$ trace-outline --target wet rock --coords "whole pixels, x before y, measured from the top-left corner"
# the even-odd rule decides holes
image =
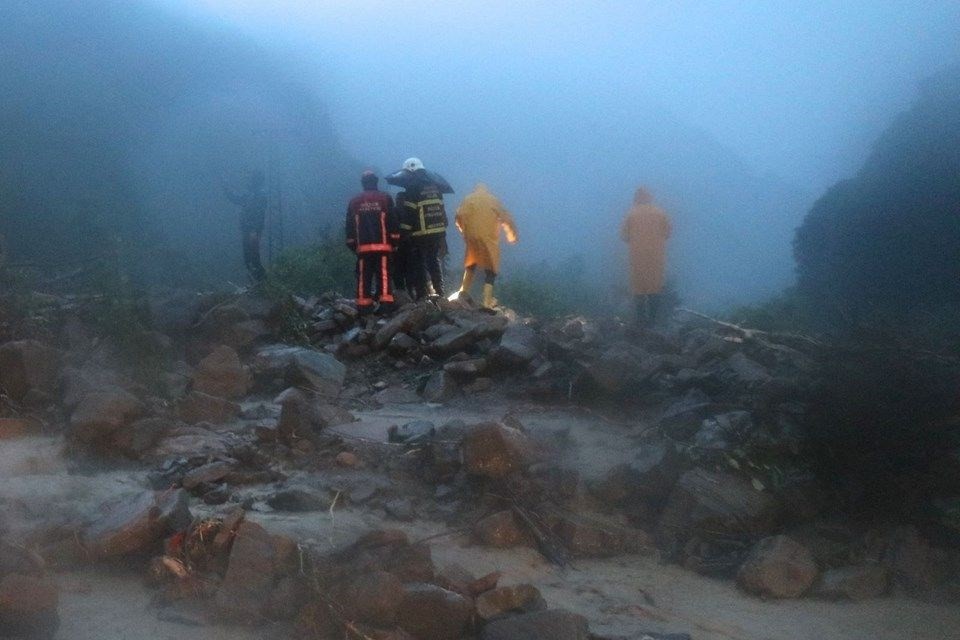
[[[25,418],[0,418],[0,440],[13,439],[20,438],[38,433],[41,429],[41,425],[35,421]]]
[[[333,356],[327,353],[301,347],[278,344],[264,347],[257,351],[254,360],[254,370],[259,376],[271,379],[282,379],[294,386],[308,386],[318,398],[327,401],[336,400],[342,389],[347,368]]]
[[[436,436],[436,429],[434,423],[423,420],[416,420],[400,426],[394,425],[388,428],[388,442],[394,443],[415,444],[420,444],[428,442]]]
[[[723,375],[733,378],[735,382],[746,387],[754,387],[762,385],[771,381],[772,377],[765,367],[752,360],[741,352],[737,351],[728,357],[724,363],[721,370]]]
[[[186,527],[192,519],[188,508],[189,496],[184,490],[144,492],[134,496],[119,498],[103,506],[101,515],[82,531],[81,538],[89,556],[95,559],[114,558],[148,553],[158,546],[165,536]]]
[[[524,325],[512,324],[505,331],[498,346],[493,350],[492,357],[499,366],[527,366],[539,353],[539,343],[537,333],[530,327]]]
[[[403,332],[411,335],[422,329],[427,323],[434,310],[429,304],[419,304],[416,306],[399,312],[377,331],[373,338],[371,346],[377,350],[384,349],[398,333]]]
[[[463,387],[463,391],[469,394],[484,393],[490,391],[494,388],[494,382],[491,378],[485,377],[480,377]]]
[[[0,638],[24,638],[40,640],[51,640],[56,637],[56,632],[59,626],[58,604],[59,600],[59,590],[55,583],[49,578],[15,574],[6,574],[0,580]]]
[[[109,388],[89,393],[83,397],[71,415],[70,438],[81,442],[88,443],[103,440],[143,414],[146,410],[144,406],[136,397],[120,388]]]
[[[776,598],[797,598],[804,594],[814,583],[818,576],[818,569],[809,550],[788,536],[780,535],[761,540],[754,548],[738,572],[737,583],[739,587],[751,594]]]
[[[395,357],[401,357],[420,349],[420,344],[417,340],[405,333],[398,333],[389,341],[388,350],[391,355]]]
[[[114,434],[111,443],[131,458],[138,459],[156,447],[159,442],[168,435],[177,427],[178,423],[166,418],[153,417],[138,419]]]
[[[771,532],[776,524],[779,513],[778,503],[770,494],[756,490],[749,481],[730,474],[713,472],[702,469],[694,469],[683,474],[674,487],[659,520],[657,534],[658,542],[673,551],[693,536],[704,538],[738,536],[746,538],[760,536]]]
[[[528,438],[517,430],[495,422],[479,424],[471,427],[463,442],[463,453],[464,467],[469,474],[491,478],[500,478],[525,468],[534,460],[534,449]]]
[[[485,626],[480,636],[481,640],[591,640],[587,622],[583,616],[562,610],[547,610],[506,617],[491,622]]]
[[[643,531],[626,528],[617,523],[605,521],[595,514],[589,518],[579,515],[570,515],[563,518],[554,529],[564,548],[576,557],[595,558],[609,557],[626,553],[652,553],[654,546],[652,538]]]
[[[603,478],[592,486],[592,493],[604,503],[625,510],[630,517],[639,522],[647,521],[659,513],[669,494],[680,475],[681,462],[672,443],[667,442],[643,443],[636,457],[632,462],[619,465],[610,470]]]
[[[178,403],[178,415],[185,422],[189,424],[196,424],[202,422],[214,424],[220,424],[228,422],[238,417],[241,412],[241,408],[237,403],[197,391],[193,391]]]
[[[296,389],[287,389],[275,399],[281,406],[281,413],[277,427],[280,437],[288,441],[298,438],[305,438],[310,439],[327,427],[351,423],[357,420],[350,412],[343,408],[318,399],[311,393]]]
[[[315,511],[324,509],[329,506],[328,502],[318,495],[312,492],[303,489],[294,488],[278,491],[271,495],[267,500],[267,504],[272,508],[278,511],[301,512]]]
[[[693,436],[702,425],[703,420],[711,416],[715,411],[716,407],[705,394],[697,389],[690,389],[684,397],[670,405],[664,412],[660,419],[658,427],[666,434],[675,440],[685,440]]]
[[[221,341],[234,325],[250,319],[250,315],[241,305],[234,303],[216,305],[208,310],[201,316],[196,325],[197,330],[208,339]]]
[[[481,519],[473,526],[473,537],[480,544],[491,547],[500,548],[508,548],[518,546],[533,546],[533,539],[529,532],[522,526],[512,510],[504,510]]]
[[[444,371],[459,379],[472,379],[484,373],[487,368],[487,360],[483,358],[476,358],[450,362],[444,365]]]
[[[477,596],[475,605],[479,618],[485,621],[491,620],[509,613],[526,613],[548,609],[547,605],[537,588],[528,584],[521,584],[516,586],[498,587],[484,592]]]
[[[586,370],[587,378],[593,386],[608,395],[616,395],[635,382],[635,373],[640,367],[640,355],[625,345],[621,344],[609,349],[589,365]]]
[[[908,526],[896,529],[891,536],[890,545],[885,558],[885,564],[891,568],[896,584],[912,592],[927,593],[945,582],[949,574],[949,564],[944,551],[932,547],[927,540],[923,538],[915,527]]]
[[[335,462],[338,466],[346,468],[356,468],[361,466],[362,462],[356,454],[346,451],[338,453],[335,459]]]
[[[713,450],[726,450],[746,441],[754,430],[752,415],[747,411],[733,411],[714,416],[704,420],[693,439],[693,443],[702,449]]]
[[[459,640],[467,633],[473,614],[473,607],[467,599],[456,593],[431,584],[416,583],[405,585],[404,596],[397,618],[398,625],[412,636],[420,640]]]
[[[390,573],[377,570],[357,575],[343,591],[341,601],[344,608],[344,615],[347,619],[386,628],[393,627],[396,622],[399,611],[404,601],[405,593],[403,585],[397,577]]]
[[[389,387],[373,395],[373,399],[377,402],[383,405],[396,404],[416,404],[421,402],[422,398],[412,389],[401,387]]]
[[[206,394],[218,397],[230,399],[240,398],[248,392],[253,382],[247,369],[243,366],[237,353],[233,348],[226,346],[219,346],[199,363],[193,377],[193,389]]]
[[[446,371],[439,371],[431,375],[426,384],[423,391],[423,396],[426,401],[440,403],[444,402],[455,396],[459,388],[458,384],[452,375]]]
[[[234,468],[234,464],[229,462],[221,461],[216,461],[193,469],[185,474],[182,480],[182,485],[186,490],[191,491],[202,485],[219,482],[228,475]]]
[[[224,344],[235,349],[244,349],[259,341],[267,339],[271,334],[271,330],[263,320],[257,318],[238,322],[223,330],[220,337]]]
[[[351,576],[377,570],[385,571],[394,575],[403,583],[428,583],[434,581],[435,571],[429,547],[423,544],[411,544],[406,534],[397,530],[373,531],[363,536],[349,547],[338,553],[334,560],[346,569]]]
[[[408,499],[403,498],[389,501],[384,506],[387,515],[394,519],[405,522],[413,521],[416,516],[416,513],[412,501]]]
[[[60,373],[61,357],[58,351],[38,341],[32,340],[6,342],[0,346],[0,389],[13,400],[19,403],[24,402],[32,391],[45,396],[49,396],[55,391]]]
[[[217,611],[223,618],[233,623],[256,624],[264,622],[269,612],[270,600],[276,584],[283,578],[292,574],[297,556],[297,544],[286,537],[272,535],[255,523],[244,521],[237,530],[230,554],[226,574],[215,598]]]
[[[468,350],[473,345],[479,340],[472,328],[458,327],[446,332],[428,345],[425,349],[431,356],[440,358]]]
[[[889,585],[890,572],[887,568],[879,565],[865,565],[836,568],[825,571],[816,590],[818,596],[829,599],[848,599],[854,601],[862,601],[879,597],[885,594]]]

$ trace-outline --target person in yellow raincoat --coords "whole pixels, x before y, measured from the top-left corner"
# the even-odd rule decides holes
[[[454,298],[470,291],[477,269],[483,269],[485,276],[483,291],[483,307],[493,308],[497,303],[493,295],[494,283],[499,272],[500,258],[500,231],[503,227],[508,242],[514,244],[518,238],[516,226],[512,215],[490,191],[485,184],[478,183],[473,192],[466,197],[456,213],[456,226],[463,235],[466,246],[464,265],[465,271],[460,289]]]
[[[636,300],[636,320],[638,324],[650,324],[657,318],[664,282],[666,245],[671,233],[671,221],[662,209],[653,204],[653,199],[649,191],[642,187],[636,191],[633,205],[623,222],[621,229],[621,239],[629,245],[630,261],[631,288]]]

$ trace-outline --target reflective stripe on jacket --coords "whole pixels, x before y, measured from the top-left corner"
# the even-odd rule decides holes
[[[413,237],[418,237],[442,233],[446,231],[448,224],[448,220],[441,193],[435,185],[427,184],[416,190],[410,189],[398,195],[398,204],[401,208],[400,217],[400,227],[404,234]]]
[[[345,233],[347,246],[357,253],[391,252],[399,241],[399,227],[392,199],[388,194],[375,190],[368,190],[353,198],[347,208]]]

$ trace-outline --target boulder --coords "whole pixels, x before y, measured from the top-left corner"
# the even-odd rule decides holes
[[[38,640],[51,640],[56,637],[56,633],[59,626],[58,605],[59,601],[59,590],[56,584],[49,578],[16,574],[6,574],[0,580],[0,638],[26,638]]]
[[[746,537],[758,537],[770,533],[776,525],[779,514],[779,504],[769,493],[757,491],[748,480],[731,474],[713,472],[698,468],[687,472],[681,476],[671,492],[660,518],[657,530],[658,542],[670,550],[675,550],[692,537],[707,539],[733,536]]]
[[[350,423],[355,421],[355,417],[347,410],[336,405],[329,404],[317,398],[313,393],[291,388],[279,395],[276,400],[281,406],[281,412],[277,428],[280,436],[288,440],[298,438],[312,438],[318,433],[327,427]]]
[[[404,586],[404,596],[397,618],[398,625],[417,640],[460,640],[466,635],[473,616],[473,607],[471,602],[458,593],[430,584],[416,583]]]
[[[228,346],[218,346],[209,355],[199,362],[193,377],[193,389],[206,394],[222,398],[235,399],[243,396],[249,391],[252,381],[249,372],[242,364],[236,351]]]
[[[497,548],[508,548],[518,546],[533,546],[532,536],[523,528],[512,510],[504,510],[485,517],[476,522],[473,528],[473,537],[479,544]]]
[[[459,388],[457,382],[451,374],[444,370],[436,372],[428,379],[423,391],[423,396],[425,400],[429,402],[440,403],[444,402],[455,396]]]
[[[189,424],[196,424],[202,422],[217,424],[225,423],[235,419],[241,414],[241,407],[235,402],[197,391],[193,391],[178,402],[178,413],[180,418]]]
[[[754,548],[737,573],[737,585],[750,594],[782,599],[800,597],[813,585],[818,576],[818,568],[809,550],[789,536],[779,535],[761,540]]]
[[[829,599],[846,599],[854,601],[862,601],[879,597],[885,594],[889,585],[890,572],[887,568],[880,565],[850,566],[827,570],[822,574],[820,582],[816,589],[816,594],[821,597]]]
[[[308,386],[320,399],[331,401],[338,397],[342,389],[346,373],[346,367],[331,354],[306,348],[281,344],[265,346],[257,351],[254,362],[254,369],[259,375],[270,378],[281,378],[293,386]]]
[[[204,484],[219,482],[233,470],[234,464],[230,462],[222,461],[215,461],[193,469],[186,473],[182,480],[183,487],[188,490],[192,490]]]
[[[562,610],[547,610],[506,617],[493,621],[485,626],[480,636],[480,640],[591,640],[586,617]]]
[[[189,497],[184,490],[145,492],[132,496],[119,498],[104,505],[100,516],[84,529],[81,534],[83,545],[92,559],[113,558],[147,554],[154,550],[167,535],[184,528],[190,523],[191,517],[188,507]]]
[[[342,596],[339,600],[344,608],[344,615],[346,619],[385,628],[393,627],[405,597],[404,585],[393,574],[382,571],[376,570],[358,575],[343,589]]]
[[[683,397],[672,404],[663,412],[658,425],[661,431],[674,440],[685,440],[691,437],[700,429],[703,421],[715,413],[716,405],[702,392],[697,389],[690,389]]]
[[[415,351],[420,348],[420,343],[416,339],[405,333],[397,333],[390,341],[387,348],[390,354],[395,357],[401,357]]]
[[[58,351],[38,341],[32,340],[7,342],[0,346],[0,387],[7,396],[19,403],[26,401],[31,391],[45,395],[50,395],[56,390],[61,364],[61,357]]]
[[[103,440],[145,413],[145,407],[137,398],[125,390],[116,387],[103,389],[86,394],[75,408],[70,419],[70,438],[81,442],[88,443]]]
[[[596,558],[607,557],[627,553],[637,553],[648,554],[652,552],[654,545],[652,538],[646,533],[640,530],[626,528],[614,522],[606,522],[596,514],[588,518],[580,514],[570,514],[562,518],[554,528],[554,531],[566,550],[576,557]]]
[[[271,334],[270,329],[262,319],[255,319],[257,318],[238,322],[222,330],[220,334],[220,338],[224,344],[235,349],[244,349],[257,342],[268,338]]]
[[[591,488],[593,494],[604,503],[619,509],[625,509],[627,513],[634,521],[645,522],[659,514],[681,472],[681,461],[672,442],[652,442],[642,444],[634,460],[614,467],[600,480],[593,484]]]
[[[932,547],[913,525],[897,528],[891,535],[890,545],[885,558],[885,563],[892,571],[892,576],[896,584],[912,592],[927,593],[944,583],[948,578],[950,569],[944,550]]]
[[[476,425],[470,428],[462,443],[464,466],[468,474],[492,478],[501,478],[527,467],[534,459],[533,447],[526,435],[518,430],[497,423],[491,422]]]
[[[259,525],[248,521],[243,521],[237,529],[230,554],[226,573],[215,599],[218,614],[226,621],[243,624],[256,624],[264,622],[269,613],[271,596],[278,582],[294,573],[297,557],[297,544],[284,536],[271,535]]]
[[[479,339],[472,328],[457,327],[446,332],[428,345],[427,344],[426,350],[430,355],[441,358],[467,350],[475,344]]]
[[[156,447],[160,441],[177,428],[180,423],[166,418],[153,417],[138,419],[114,434],[111,443],[131,458],[138,459]]]
[[[428,322],[435,309],[430,304],[419,304],[415,306],[401,311],[395,315],[384,325],[378,329],[373,338],[371,346],[377,350],[384,349],[398,333],[412,334],[421,330]]]
[[[459,379],[471,379],[483,374],[487,368],[487,360],[483,358],[476,358],[450,362],[444,365],[444,371]]]
[[[43,426],[37,421],[26,418],[11,418],[5,417],[0,419],[0,440],[13,439],[19,438],[39,433]]]
[[[517,366],[526,366],[539,354],[539,343],[536,331],[529,326],[517,324],[511,324],[504,332],[499,344],[492,353],[492,357],[497,364],[508,367]]]
[[[358,575],[377,570],[385,571],[394,575],[403,583],[431,583],[436,576],[429,546],[422,544],[411,544],[403,531],[393,530],[380,530],[364,535],[352,545],[338,553],[334,561],[350,575]]]
[[[299,512],[315,511],[325,509],[329,506],[329,503],[320,496],[315,493],[303,489],[295,488],[291,488],[278,491],[271,495],[267,500],[267,504],[272,508],[278,511]]]
[[[546,603],[537,588],[527,583],[514,586],[498,587],[484,592],[477,596],[475,604],[478,616],[481,620],[488,621],[510,613],[526,613],[548,609]]]
[[[412,389],[401,387],[389,387],[374,394],[373,399],[377,402],[383,405],[396,404],[414,404],[422,402],[422,398]]]

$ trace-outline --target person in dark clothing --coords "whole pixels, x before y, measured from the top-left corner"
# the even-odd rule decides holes
[[[246,191],[241,194],[236,193],[224,182],[223,189],[228,200],[240,208],[240,228],[242,237],[243,257],[246,268],[251,278],[256,282],[262,281],[266,275],[266,271],[261,261],[260,249],[267,205],[267,197],[264,191],[265,176],[261,171],[255,171],[249,177]]]
[[[446,235],[448,220],[441,191],[428,177],[422,162],[416,158],[410,158],[404,164],[404,170],[412,172],[414,179],[410,184],[397,198],[401,231],[409,243],[408,268],[407,272],[408,286],[412,286],[415,299],[422,299],[428,295],[428,284],[432,284],[434,295],[444,296],[443,259],[447,252]]]
[[[357,255],[357,292],[356,301],[358,309],[361,313],[369,312],[378,300],[381,310],[390,310],[395,302],[391,286],[391,255],[400,240],[399,226],[393,200],[389,195],[378,190],[378,178],[373,172],[365,171],[361,177],[363,192],[351,199],[347,209],[345,225],[346,245]],[[376,300],[373,294],[376,281]]]

